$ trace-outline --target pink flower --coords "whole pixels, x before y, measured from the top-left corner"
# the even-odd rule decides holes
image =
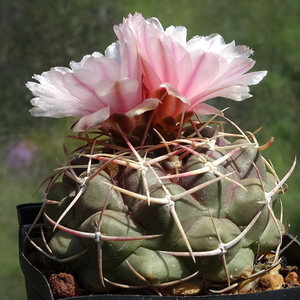
[[[118,26],[113,27],[119,40],[107,48],[104,55],[97,53],[85,56],[80,63],[71,62],[70,68],[57,67],[33,77],[41,83],[28,82],[27,86],[37,98],[30,100],[34,107],[30,110],[33,116],[43,116],[59,118],[66,116],[72,116],[80,118],[75,127],[74,131],[83,131],[90,127],[102,124],[114,113],[123,113],[130,117],[134,117],[143,113],[148,110],[155,110],[153,125],[161,123],[163,119],[171,117],[175,119],[184,112],[196,113],[201,115],[215,113],[220,111],[202,102],[209,99],[221,96],[238,101],[251,97],[248,86],[259,83],[267,72],[263,71],[247,73],[256,62],[248,57],[254,52],[246,46],[235,46],[234,41],[226,45],[221,35],[215,34],[205,37],[196,36],[186,42],[186,28],[172,26],[164,30],[156,18],[145,20],[140,13],[132,14]]]
[[[30,111],[33,116],[38,117],[50,117],[59,118],[69,116],[80,117],[74,128],[75,131],[83,131],[95,125],[98,125],[103,122],[113,113],[126,113],[130,116],[135,116],[141,114],[147,110],[157,107],[158,99],[143,99],[143,95],[140,65],[137,61],[138,57],[135,51],[134,45],[125,43],[121,45],[117,42],[108,47],[104,57],[101,53],[96,52],[91,55],[85,55],[80,63],[73,62],[69,63],[71,68],[56,67],[39,75],[32,76],[41,83],[28,82],[27,86],[36,97],[30,101],[34,106]]]
[[[254,66],[255,61],[248,57],[254,52],[246,46],[235,46],[234,41],[226,45],[221,35],[215,34],[205,37],[196,36],[186,42],[187,28],[180,26],[176,27],[171,26],[164,31],[162,26],[156,18],[145,20],[141,14],[136,14],[124,20],[123,24],[114,29],[121,43],[129,39],[134,41],[137,47],[142,66],[146,97],[156,97],[160,95],[162,104],[157,107],[156,112],[157,118],[175,116],[185,111],[192,111],[200,115],[216,113],[216,109],[202,102],[217,97],[223,97],[238,101],[251,97],[248,86],[259,83],[267,73],[266,70],[244,74]]]

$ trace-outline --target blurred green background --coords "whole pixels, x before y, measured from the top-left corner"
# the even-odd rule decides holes
[[[215,101],[219,108],[230,107],[227,116],[234,119],[237,124],[245,130],[253,131],[262,126],[264,130],[257,136],[263,145],[272,135],[275,139],[275,144],[263,154],[270,158],[275,166],[279,177],[283,177],[290,167],[295,156],[299,156],[299,137],[300,63],[300,0],[181,0],[153,0],[149,1],[129,0],[67,0],[0,0],[0,61],[1,67],[0,84],[1,106],[0,129],[0,156],[1,162],[0,177],[1,200],[0,219],[0,298],[13,300],[26,299],[23,280],[18,261],[17,231],[18,227],[15,205],[22,203],[41,201],[42,190],[32,199],[34,191],[44,178],[49,175],[56,166],[56,157],[64,162],[62,146],[63,136],[70,133],[68,126],[72,121],[67,119],[62,120],[34,118],[29,115],[31,94],[25,87],[25,82],[31,80],[31,76],[48,70],[53,66],[67,66],[71,60],[80,61],[83,55],[98,51],[103,52],[108,45],[115,41],[112,25],[122,23],[122,18],[136,11],[143,13],[144,17],[158,16],[164,27],[172,25],[183,25],[187,27],[189,38],[195,35],[208,35],[214,32],[220,33],[227,43],[235,40],[237,45],[246,44],[255,50],[253,57],[257,62],[254,70],[269,70],[268,76],[259,84],[250,88],[254,97],[240,103],[227,100]],[[300,178],[299,168],[297,166],[292,178],[288,180],[289,190],[283,197],[285,220],[292,224],[290,232],[296,235],[300,233],[300,212],[298,183]]]

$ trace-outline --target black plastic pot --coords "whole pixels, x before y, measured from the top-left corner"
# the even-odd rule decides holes
[[[26,255],[28,252],[28,243],[24,243],[25,233],[28,229],[36,217],[42,205],[38,203],[30,203],[28,204],[17,205],[17,208],[19,224],[19,256],[21,268],[24,274],[27,296],[27,300],[54,300],[49,284],[43,274],[37,269],[26,259]],[[155,300],[175,300],[179,299],[188,300],[204,300],[208,299],[219,300],[248,300],[252,299],[259,300],[273,300],[280,299],[293,300],[300,299],[300,287],[294,287],[296,288],[281,289],[279,290],[256,293],[229,295],[190,296],[164,296],[164,297],[152,295],[124,295],[108,294],[89,296],[80,296],[69,298],[64,298],[62,299],[83,300]],[[298,240],[294,240],[290,246],[282,254],[287,260],[288,264],[298,266],[300,269],[300,244]],[[292,236],[288,234],[283,238],[283,247],[293,240]],[[42,218],[36,226],[37,227],[44,226]]]

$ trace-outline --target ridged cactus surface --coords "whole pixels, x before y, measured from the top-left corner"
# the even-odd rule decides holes
[[[79,155],[71,158],[67,166],[62,168],[53,179],[46,194],[44,219],[52,236],[49,245],[55,257],[59,259],[69,259],[68,264],[77,274],[83,285],[95,292],[103,292],[121,287],[162,289],[169,285],[180,283],[193,277],[208,281],[231,284],[250,275],[254,268],[255,258],[260,255],[268,253],[280,245],[284,227],[274,214],[273,207],[285,179],[280,182],[271,166],[261,155],[262,148],[258,144],[253,134],[226,134],[216,127],[195,122],[191,128],[182,131],[181,137],[170,141],[165,141],[161,136],[161,143],[155,145],[133,146],[124,134],[123,147],[111,148],[111,142],[98,137],[85,137],[86,144]],[[56,179],[63,172],[62,181]]]

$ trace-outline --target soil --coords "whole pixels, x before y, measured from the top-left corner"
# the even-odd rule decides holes
[[[52,274],[49,279],[49,283],[53,294],[54,299],[61,298],[67,298],[77,296],[78,294],[77,289],[78,291],[77,285],[75,281],[75,279],[73,275],[66,273],[61,273],[57,274]]]

